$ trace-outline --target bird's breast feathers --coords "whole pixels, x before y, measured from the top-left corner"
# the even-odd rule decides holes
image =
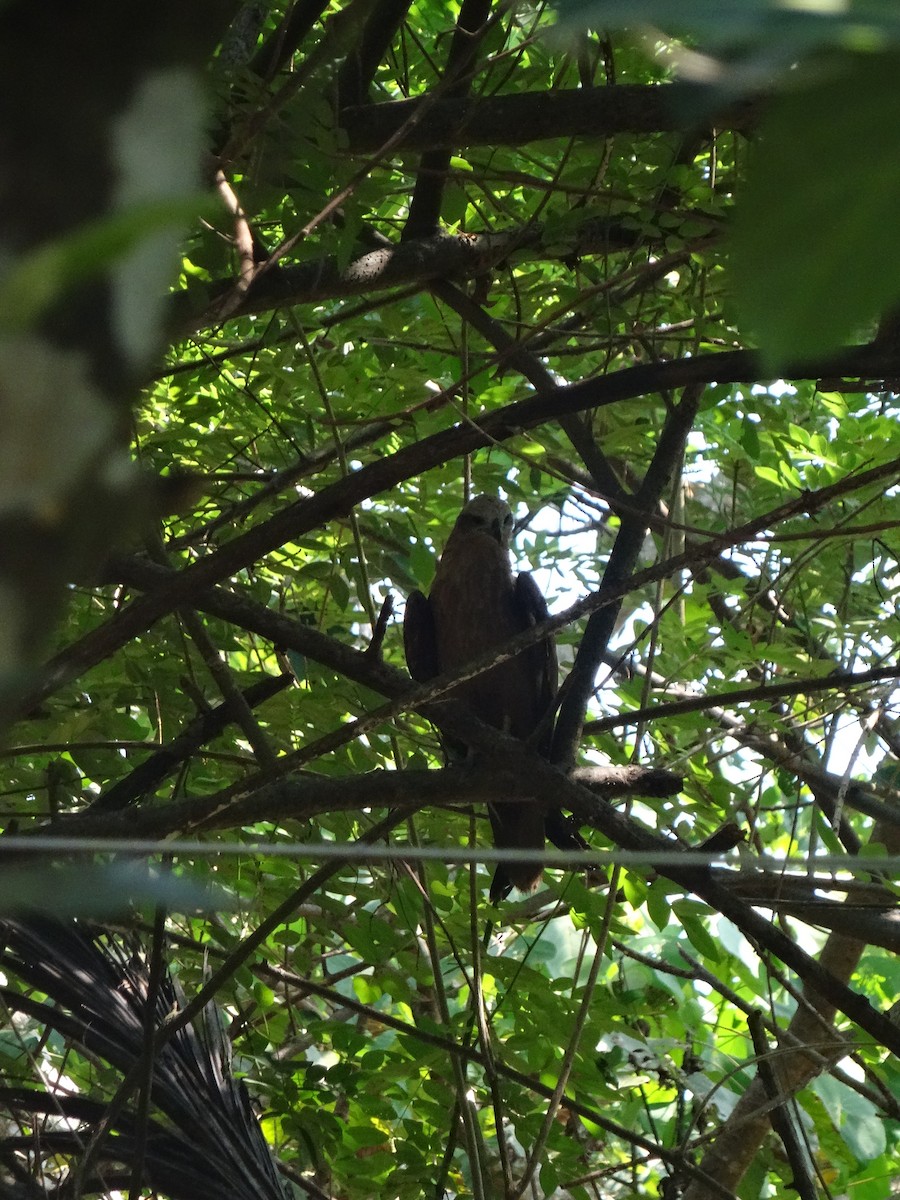
[[[493,539],[485,535],[475,534],[449,540],[441,559],[430,596],[437,632],[442,670],[452,669],[519,632],[523,626],[516,618],[514,583],[507,552]]]

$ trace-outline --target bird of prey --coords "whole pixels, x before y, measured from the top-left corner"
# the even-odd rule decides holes
[[[507,504],[497,497],[481,494],[463,507],[440,558],[429,598],[414,590],[408,598],[404,626],[404,643],[409,672],[416,681],[427,682],[438,674],[455,672],[477,657],[548,617],[547,605],[530,573],[512,574],[509,550],[514,518]],[[549,711],[557,692],[557,661],[553,640],[549,637],[511,659],[455,687],[448,696],[466,703],[484,722],[515,737],[530,738]],[[496,848],[544,849],[546,813],[542,804],[525,799],[488,806]],[[528,892],[535,888],[542,872],[539,863],[512,862],[498,865],[491,887],[491,900],[502,899],[514,886]],[[535,748],[547,755],[552,729],[548,719],[546,733]],[[449,758],[460,757],[465,748],[444,743]]]

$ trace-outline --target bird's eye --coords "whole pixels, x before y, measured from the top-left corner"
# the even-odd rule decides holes
[[[507,512],[504,516],[503,521],[504,526],[510,528],[514,525],[514,520],[513,516],[511,512]]]

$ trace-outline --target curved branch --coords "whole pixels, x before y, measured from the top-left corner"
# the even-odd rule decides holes
[[[232,540],[215,553],[175,575],[170,583],[135,601],[102,626],[70,645],[47,665],[42,681],[19,702],[23,711],[28,711],[52,692],[116,650],[167,613],[188,602],[199,606],[197,599],[209,587],[332,517],[341,516],[353,505],[419,472],[414,467],[426,448],[435,463],[454,457],[447,445],[477,448],[520,432],[527,425],[514,423],[513,414],[530,414],[536,425],[535,411],[545,412],[556,401],[557,411],[574,411],[585,405],[585,392],[597,391],[596,402],[616,402],[626,377],[644,380],[668,367],[676,378],[706,372],[721,382],[728,372],[717,364],[727,359],[732,370],[756,362],[751,352],[731,353],[631,369],[614,376],[561,388],[547,397],[539,395],[484,416],[479,426],[473,422],[457,425],[352,473],[309,499],[298,501],[260,526]],[[900,462],[894,460],[800,497],[711,541],[706,549],[679,555],[634,577],[628,584],[589,595],[562,614],[509,641],[507,658],[574,620],[615,601],[628,590],[681,570],[693,570],[714,560],[724,550],[758,534],[768,524],[801,514],[815,513],[839,495],[898,474]]]

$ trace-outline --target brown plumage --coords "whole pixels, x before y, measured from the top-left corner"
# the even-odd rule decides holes
[[[412,678],[424,683],[440,673],[451,673],[548,616],[546,604],[529,572],[513,575],[508,551],[514,522],[508,505],[496,497],[481,495],[469,502],[459,515],[439,562],[429,598],[414,590],[407,602],[404,637],[407,661]],[[453,689],[449,696],[464,702],[485,722],[516,737],[529,738],[549,710],[557,691],[557,667],[554,641],[550,638]],[[544,849],[546,812],[537,802],[525,801],[488,806],[497,848]],[[513,862],[497,867],[491,887],[491,899],[503,898],[513,885],[527,891],[535,888],[542,872],[539,864]],[[550,723],[538,749],[545,754],[549,749]],[[451,758],[460,750],[451,744],[446,747]]]

